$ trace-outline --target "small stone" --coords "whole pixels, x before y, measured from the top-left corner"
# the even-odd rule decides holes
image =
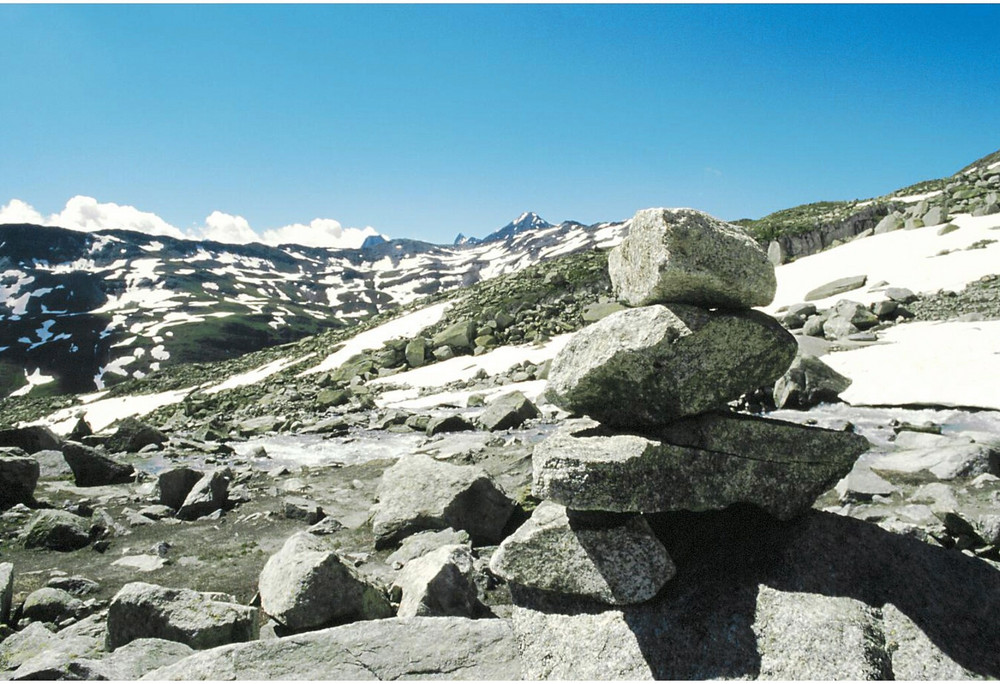
[[[463,530],[455,530],[449,527],[442,530],[419,532],[405,538],[399,548],[387,557],[386,563],[392,567],[402,567],[411,560],[422,556],[444,546],[459,544],[471,545],[471,540],[469,534]]]
[[[475,425],[460,415],[451,415],[429,418],[425,429],[427,436],[434,436],[441,433],[465,431],[475,430]]]
[[[31,592],[25,599],[22,609],[23,618],[40,622],[57,623],[69,617],[75,616],[83,607],[83,602],[64,590],[48,587],[44,587]]]
[[[824,299],[863,287],[867,281],[867,275],[857,275],[838,279],[820,286],[808,292],[804,298],[807,301],[812,301]]]
[[[474,577],[474,566],[471,551],[468,546],[459,544],[442,547],[407,563],[395,581],[391,590],[394,597],[399,597],[398,617],[427,616],[458,616],[473,617],[479,605]]]
[[[526,421],[540,416],[537,407],[520,392],[516,391],[504,395],[492,401],[486,409],[478,417],[479,423],[486,429],[490,431],[497,431],[518,428]]]

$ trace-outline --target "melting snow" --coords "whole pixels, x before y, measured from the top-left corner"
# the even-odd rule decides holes
[[[55,380],[55,376],[46,376],[41,373],[40,368],[36,368],[32,374],[28,374],[25,369],[25,379],[28,384],[9,394],[11,397],[27,395],[34,387],[49,383]]]

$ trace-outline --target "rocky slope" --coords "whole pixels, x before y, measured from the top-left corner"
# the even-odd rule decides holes
[[[788,333],[761,312],[700,312],[733,295],[746,307],[757,295],[718,291],[718,268],[709,273],[695,303],[674,304],[692,285],[654,287],[669,300],[623,311],[606,251],[582,250],[383,312],[358,323],[218,363],[169,365],[94,397],[16,397],[0,403],[0,508],[0,677],[148,679],[432,678],[453,679],[837,678],[968,679],[1000,677],[997,608],[1000,585],[1000,412],[837,403],[878,368],[858,364],[846,379],[832,370],[841,356],[887,350],[905,358],[906,345],[890,338],[918,326],[989,332],[1000,318],[991,302],[994,279],[972,274],[954,294],[912,291],[855,277],[841,292],[802,302],[817,284],[804,280],[769,308]],[[656,339],[617,358],[628,376],[579,409],[608,424],[600,428],[569,421],[566,401],[545,393],[577,397],[582,378],[615,374],[591,353],[641,333],[623,322],[646,309],[671,323],[664,335],[695,343],[673,347]],[[911,243],[978,239],[979,218],[955,213],[956,230],[939,236],[941,224],[860,239],[776,269],[778,293],[797,266],[824,280],[829,273],[809,262],[848,254],[831,272],[854,277],[860,249],[899,235]],[[600,452],[609,439],[641,445],[627,473],[636,485],[623,492],[617,478],[578,478],[579,468],[616,467],[619,451],[582,467],[584,441]],[[780,379],[765,361],[739,363],[736,324],[770,332],[752,349],[754,358],[799,356]],[[684,419],[645,410],[675,388],[682,396]],[[973,397],[973,373],[951,387],[928,381],[937,396]],[[959,345],[981,376],[995,354]],[[658,512],[637,516],[628,500],[651,496]],[[891,382],[931,377],[928,366],[911,365]],[[768,411],[768,421],[728,412],[732,405]],[[988,257],[991,245],[938,258]],[[588,327],[594,344],[573,346],[574,333]],[[688,269],[709,264],[685,244]],[[600,494],[592,511],[569,510],[587,497]],[[739,473],[719,482],[717,462]],[[682,467],[643,454],[670,453]],[[866,439],[869,447],[853,465],[854,449]],[[775,287],[765,276],[755,290]]]

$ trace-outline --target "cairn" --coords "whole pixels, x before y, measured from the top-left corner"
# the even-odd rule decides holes
[[[719,510],[736,503],[753,503],[783,521],[801,515],[846,472],[869,446],[862,436],[731,413],[725,405],[747,392],[775,382],[791,366],[798,343],[776,320],[751,308],[771,303],[776,289],[775,271],[766,254],[743,229],[694,210],[648,209],[635,214],[628,237],[609,254],[609,271],[617,297],[630,308],[611,314],[578,333],[553,361],[546,394],[553,403],[583,418],[570,421],[534,449],[533,494],[543,500],[530,519],[501,545],[491,560],[491,571],[510,582],[535,589],[586,597],[611,605],[637,604],[652,598],[675,573],[675,565],[642,514],[646,513]]]

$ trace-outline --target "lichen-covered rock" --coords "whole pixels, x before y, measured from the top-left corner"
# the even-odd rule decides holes
[[[5,448],[0,453],[0,511],[20,503],[27,504],[34,502],[34,492],[40,473],[39,463],[19,448]]]
[[[37,511],[22,531],[19,540],[25,548],[43,548],[55,551],[72,551],[87,546],[90,542],[90,520],[73,514],[67,511],[50,509]]]
[[[391,590],[395,600],[399,602],[398,617],[427,616],[455,616],[474,617],[479,604],[474,576],[474,566],[471,550],[468,545],[456,544],[442,547],[407,563],[395,581]]]
[[[676,305],[669,307],[657,305],[617,312],[578,332],[552,361],[546,393],[551,402],[571,412],[588,415],[606,425],[627,428],[659,426],[681,417],[713,410],[751,390],[774,383],[788,368],[797,352],[796,339],[775,320],[759,312],[710,312],[690,306]]]
[[[377,492],[378,502],[374,509],[372,524],[376,545],[382,547],[392,545],[412,533],[423,530],[441,530],[449,527],[467,531],[476,543],[495,543],[500,541],[502,531],[514,509],[514,504],[485,471],[475,466],[460,466],[439,462],[425,455],[413,454],[402,458],[384,473]]]
[[[168,588],[140,582],[134,582],[124,586],[111,601],[107,619],[107,641],[110,648],[115,649],[139,638],[157,638],[180,642],[196,649],[205,649],[231,643],[256,639],[259,632],[257,609],[232,602],[216,600],[216,595],[200,593],[189,589]]]
[[[14,566],[10,563],[0,563],[0,624],[9,624],[11,615],[11,609],[13,594]]]
[[[533,491],[537,497],[551,500],[573,509],[630,512],[651,512],[685,510],[700,511],[720,509],[739,502],[756,504],[781,520],[792,518],[808,510],[816,498],[849,472],[857,457],[869,448],[868,441],[859,435],[740,415],[709,414],[676,422],[657,431],[656,435],[612,434],[590,421],[570,423],[536,446],[533,455]]]
[[[655,303],[687,303],[708,307],[747,308],[767,305],[772,301],[776,288],[774,268],[766,253],[745,230],[693,209],[646,209],[638,212],[631,220],[629,235],[609,253],[608,268],[616,296],[631,306],[642,306]]]
[[[641,516],[586,515],[572,514],[563,506],[547,501],[535,508],[531,518],[501,544],[490,560],[490,571],[510,582],[547,591],[587,597],[613,605],[640,603],[653,597],[674,574],[675,567],[665,548]]]
[[[364,580],[321,538],[305,532],[299,532],[292,535],[278,552],[269,558],[260,575],[259,588],[262,611],[290,630],[314,629],[347,619],[364,620],[384,618],[392,614],[389,602],[379,589]]]
[[[35,621],[57,623],[63,619],[74,616],[83,608],[83,602],[63,590],[49,587],[43,587],[32,592],[26,597],[22,609],[22,617]]]
[[[87,487],[129,483],[135,479],[135,468],[131,465],[117,462],[101,454],[96,449],[74,442],[68,441],[63,444],[62,449],[63,456],[73,473],[76,485],[80,487]]]

